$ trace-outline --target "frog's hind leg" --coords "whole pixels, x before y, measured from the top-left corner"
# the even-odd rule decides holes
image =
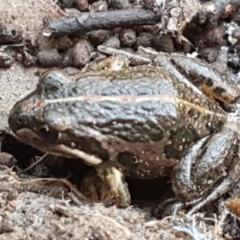
[[[238,141],[237,133],[231,129],[223,128],[220,132],[209,137],[200,140],[191,148],[189,150],[179,163],[174,172],[172,179],[172,188],[177,198],[188,205],[189,202],[199,199],[194,207],[190,210],[188,214],[191,214],[197,211],[204,206],[215,200],[228,191],[236,184],[240,177],[240,167]]]
[[[227,177],[222,183],[218,186],[203,200],[199,203],[193,207],[188,211],[187,215],[190,215],[198,211],[203,207],[209,203],[217,199],[224,194],[232,189],[233,186],[239,181],[240,177],[240,163],[239,158],[234,158]]]

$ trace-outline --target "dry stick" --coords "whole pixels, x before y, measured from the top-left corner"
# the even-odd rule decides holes
[[[87,201],[88,199],[85,195],[80,192],[71,182],[65,179],[49,178],[37,178],[35,179],[24,181],[21,179],[17,180],[22,184],[27,185],[33,184],[38,182],[47,183],[58,182],[62,183],[70,189],[72,193],[73,193],[77,196],[79,200],[83,201]]]
[[[65,18],[61,20],[50,21],[47,27],[44,32],[46,34],[52,35],[56,37],[67,35],[78,34],[82,34],[91,31],[102,29],[107,29],[105,30],[121,27],[126,27],[144,25],[153,25],[160,21],[160,15],[154,13],[148,10],[142,9],[125,9],[121,10],[104,12],[96,12],[82,13],[78,16]]]
[[[45,154],[38,159],[38,160],[28,167],[23,170],[23,174],[24,173],[28,171],[33,168],[33,167],[37,165],[44,160],[44,158],[49,154],[47,153]]]
[[[138,55],[133,53],[127,52],[126,51],[113,48],[101,45],[100,45],[97,47],[98,51],[102,52],[106,54],[115,56],[116,55],[120,55],[124,56],[129,59],[130,63],[133,65],[138,65],[147,64],[151,63],[151,59],[143,56]]]

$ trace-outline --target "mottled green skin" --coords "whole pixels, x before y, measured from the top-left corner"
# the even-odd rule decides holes
[[[52,146],[59,144],[63,144],[73,148],[98,157],[104,161],[116,161],[124,167],[128,176],[139,178],[154,178],[170,174],[174,165],[183,157],[187,149],[197,141],[211,134],[219,131],[226,121],[226,115],[216,102],[210,99],[203,94],[199,94],[190,87],[179,81],[175,76],[160,68],[149,66],[141,66],[114,72],[110,70],[82,73],[69,76],[60,71],[50,71],[43,75],[36,90],[24,99],[16,103],[9,116],[9,126],[17,136],[20,129],[26,128],[36,133],[40,140],[28,139],[22,140],[41,150],[54,153]],[[75,156],[62,152],[55,152],[55,154],[73,157]],[[74,97],[73,101],[62,102],[63,98]],[[46,102],[55,98],[56,102]],[[49,132],[44,131],[47,126]],[[79,96],[84,97],[79,100]]]

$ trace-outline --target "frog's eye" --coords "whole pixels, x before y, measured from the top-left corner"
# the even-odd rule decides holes
[[[16,119],[16,123],[19,125],[23,125],[24,122],[22,117],[18,116]]]
[[[58,71],[51,71],[44,75],[43,75],[41,80],[40,81],[41,87],[46,91],[57,91],[59,89],[63,88],[69,81],[64,75],[62,72]]]
[[[38,132],[41,138],[42,137],[44,140],[49,141],[56,141],[58,139],[59,135],[59,133],[55,130],[51,129],[47,126],[43,126],[39,128]]]

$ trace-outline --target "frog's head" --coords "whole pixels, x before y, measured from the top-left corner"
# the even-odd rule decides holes
[[[10,112],[8,121],[10,128],[19,140],[44,152],[67,156],[76,157],[74,146],[69,146],[70,142],[70,130],[72,130],[72,120],[65,108],[66,104],[62,99],[64,94],[66,94],[68,81],[60,71],[53,71],[52,72],[48,72],[42,75],[36,89],[31,93],[16,103]]]
[[[41,127],[47,122],[44,115],[47,104],[48,106],[48,101],[52,100],[56,102],[61,98],[68,83],[68,80],[61,71],[47,71],[42,74],[38,83],[36,89],[19,101],[14,105],[10,112],[8,121],[10,127],[13,132],[17,135],[21,129],[33,129]]]

